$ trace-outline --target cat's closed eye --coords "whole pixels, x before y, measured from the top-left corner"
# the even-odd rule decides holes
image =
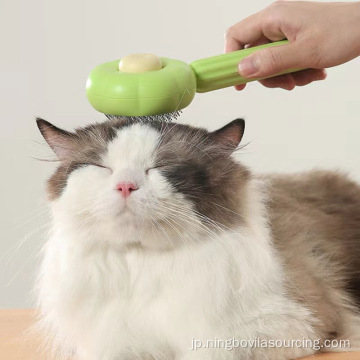
[[[150,167],[145,170],[146,175],[148,175],[150,170],[161,169],[166,167],[170,165],[166,164],[160,164],[162,165],[158,165]]]
[[[112,172],[113,170],[109,167],[102,164],[96,163],[84,162],[80,162],[82,163],[77,163],[77,166],[94,166],[100,168],[108,169],[109,170]]]

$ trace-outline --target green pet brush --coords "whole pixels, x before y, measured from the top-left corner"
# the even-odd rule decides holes
[[[244,83],[258,79],[246,79],[239,75],[237,65],[243,58],[261,49],[273,46],[279,46],[289,42],[285,40],[236,51],[195,61],[189,65],[181,61],[157,56],[150,54],[141,54],[133,55],[97,66],[89,75],[86,86],[87,96],[92,106],[97,110],[105,114],[110,118],[125,117],[150,120],[157,119],[167,121],[174,119],[180,114],[181,110],[190,104],[194,97],[196,92],[202,93]],[[287,73],[297,71],[296,69],[289,69]]]

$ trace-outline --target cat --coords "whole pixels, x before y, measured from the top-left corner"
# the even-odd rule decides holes
[[[46,185],[52,214],[52,229],[45,247],[36,288],[39,313],[38,329],[43,332],[55,356],[66,359],[75,354],[78,359],[95,360],[151,359],[156,360],[212,360],[245,359],[280,360],[295,359],[321,351],[337,349],[324,346],[333,339],[351,342],[351,348],[337,350],[348,351],[357,347],[360,336],[360,186],[340,173],[320,171],[289,175],[254,175],[233,156],[240,146],[245,127],[245,121],[239,118],[213,132],[183,124],[154,121],[145,122],[125,119],[110,120],[68,132],[40,119],[36,121],[41,133],[61,163]],[[256,346],[246,343],[255,340],[265,346]],[[283,341],[282,346],[274,346],[274,341]]]

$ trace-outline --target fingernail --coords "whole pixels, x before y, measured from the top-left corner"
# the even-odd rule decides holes
[[[238,67],[240,75],[245,77],[250,76],[254,74],[258,71],[256,60],[250,57],[243,59],[238,65]]]

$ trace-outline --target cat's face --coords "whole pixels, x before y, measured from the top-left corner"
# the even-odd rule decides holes
[[[48,181],[48,193],[58,225],[84,232],[90,240],[106,244],[125,245],[135,243],[156,248],[174,247],[197,239],[202,232],[216,231],[217,226],[230,226],[240,220],[238,215],[241,190],[248,177],[246,169],[234,161],[231,156],[242,138],[244,127],[244,120],[236,120],[219,130],[211,133],[205,130],[184,125],[155,122],[144,123],[126,120],[113,120],[79,129],[73,134],[60,129],[38,118],[38,126],[44,137],[59,159],[60,164],[56,172]]]

